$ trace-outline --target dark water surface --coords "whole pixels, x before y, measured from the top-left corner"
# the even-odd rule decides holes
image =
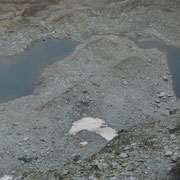
[[[27,95],[31,93],[32,93],[34,86],[35,82],[37,79],[40,72],[43,67],[51,63],[59,60],[63,58],[73,51],[73,50],[77,44],[76,42],[69,40],[48,40],[46,41],[41,41],[36,43],[31,47],[27,49],[24,53],[18,56],[6,57],[5,58],[1,57],[0,58],[0,103],[19,97]]]
[[[173,88],[175,93],[178,99],[179,97],[180,99],[180,47],[178,47],[170,45],[165,44],[165,43],[153,40],[148,41],[138,42],[137,45],[141,48],[156,48],[161,51],[165,53],[168,59],[168,63],[172,76],[173,84]]]

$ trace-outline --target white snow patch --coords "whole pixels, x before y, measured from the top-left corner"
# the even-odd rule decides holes
[[[2,177],[1,176],[0,180],[12,180],[14,178],[11,176],[6,175]]]
[[[116,130],[112,129],[113,128],[108,127],[102,119],[97,118],[85,117],[87,118],[83,118],[73,123],[73,125],[69,131],[69,132],[71,135],[75,135],[79,132],[83,130],[86,130],[97,133],[98,134],[105,138],[107,141],[111,140],[116,136],[117,136]]]

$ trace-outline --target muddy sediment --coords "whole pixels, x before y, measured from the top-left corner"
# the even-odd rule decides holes
[[[149,1],[130,0],[124,1],[100,1],[88,0],[84,1],[78,0],[65,0],[52,3],[48,0],[48,5],[44,2],[25,1],[21,4],[17,1],[9,2],[1,1],[0,40],[0,56],[12,56],[23,52],[34,41],[51,38],[70,39],[79,43],[72,54],[59,61],[52,64],[44,69],[36,82],[35,88],[32,94],[4,103],[0,103],[0,118],[1,122],[0,137],[0,176],[27,170],[33,171],[37,170],[46,171],[62,166],[64,162],[75,157],[82,159],[89,156],[98,151],[107,144],[106,140],[94,132],[82,131],[73,136],[68,133],[74,122],[86,117],[98,118],[103,120],[107,126],[119,131],[130,128],[135,125],[168,116],[171,110],[179,107],[179,101],[176,97],[172,87],[172,78],[168,63],[166,54],[156,48],[146,49],[139,48],[132,38],[141,41],[148,39],[163,40],[166,44],[180,46],[179,24],[177,20],[180,16],[180,4],[178,0],[169,1],[165,0]],[[167,160],[160,169],[164,172],[165,168],[173,166]],[[81,142],[88,142],[87,146],[80,146]]]

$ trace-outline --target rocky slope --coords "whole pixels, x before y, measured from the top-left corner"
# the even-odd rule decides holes
[[[84,117],[102,118],[108,126],[118,131],[143,123],[149,124],[136,127],[119,134],[129,137],[128,132],[137,134],[137,140],[129,140],[123,146],[126,150],[121,149],[120,145],[116,144],[118,137],[110,143],[109,149],[116,149],[121,152],[107,153],[107,146],[97,157],[95,154],[90,160],[93,166],[93,157],[100,159],[107,155],[105,160],[110,173],[124,177],[141,178],[141,172],[147,179],[151,177],[150,173],[154,172],[152,178],[163,177],[163,172],[167,172],[172,165],[171,160],[178,146],[178,133],[172,134],[168,132],[168,127],[178,122],[178,114],[159,122],[149,123],[154,119],[158,119],[168,116],[169,111],[179,107],[180,101],[176,98],[172,88],[171,74],[168,65],[166,54],[154,48],[150,49],[141,49],[134,41],[153,39],[172,45],[180,45],[179,21],[180,13],[180,0],[132,0],[123,0],[119,1],[113,0],[84,0],[38,1],[17,0],[9,1],[0,1],[0,56],[11,56],[19,54],[26,50],[36,41],[49,38],[72,39],[78,43],[76,49],[68,56],[62,60],[52,64],[45,68],[37,80],[34,90],[31,95],[0,104],[0,177],[5,175],[25,171],[33,171],[37,170],[46,172],[52,169],[63,166],[64,162],[75,157],[86,158],[91,156],[105,146],[107,142],[104,138],[93,132],[83,131],[73,136],[68,133],[74,122]],[[96,172],[98,176],[104,178],[102,170],[106,167],[92,166],[96,169],[91,171],[86,161],[81,161],[84,165],[84,176]],[[140,134],[146,134],[153,141],[151,146],[147,144],[141,146],[141,142],[145,137]],[[57,173],[57,177],[66,177],[74,176],[73,169],[70,173],[66,171]],[[138,174],[127,174],[134,165],[129,163],[132,157]],[[157,145],[145,129],[159,137]],[[154,159],[157,159],[157,166],[161,168],[155,174]],[[80,143],[85,141],[89,142],[87,146],[82,147]],[[166,157],[167,150],[171,152],[171,157]],[[163,137],[169,142],[170,146],[166,145]],[[117,159],[112,162],[113,154]],[[120,174],[122,169],[125,174]],[[162,132],[157,130],[162,128]],[[168,77],[165,81],[164,76]],[[146,166],[150,167],[149,171]],[[138,137],[140,142],[138,145]],[[157,158],[157,153],[160,159]]]
[[[154,179],[163,180],[180,180],[180,160],[180,145],[180,111],[175,110],[170,112],[171,115],[166,118],[164,118],[157,120],[151,121],[147,123],[135,126],[127,130],[121,130],[116,138],[111,141],[99,152],[95,154],[91,157],[84,160],[78,160],[78,157],[75,159],[64,164],[64,166],[58,169],[46,172],[38,172],[34,173],[24,172],[24,174],[19,175],[17,179],[29,180],[42,179],[49,179],[53,180],[62,179],[70,179],[74,180],[85,179],[92,179],[90,180],[100,179],[104,180],[105,179],[117,180],[121,179],[126,180],[142,180],[149,179],[156,180]]]

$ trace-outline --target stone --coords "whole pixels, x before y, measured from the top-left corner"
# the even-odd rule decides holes
[[[160,100],[158,99],[155,100],[156,103],[160,103]]]
[[[170,97],[174,97],[174,95],[173,94],[169,94],[166,96]]]
[[[123,85],[127,85],[129,83],[125,80],[123,80],[122,83]]]
[[[126,153],[121,153],[120,156],[122,158],[127,158],[128,156],[128,154]]]
[[[179,180],[180,178],[180,160],[179,160],[174,167],[170,170],[169,175],[169,180]]]
[[[88,91],[84,89],[83,88],[82,93],[87,93]]]
[[[90,176],[89,179],[92,180],[96,180],[98,179],[93,176]]]
[[[83,146],[83,147],[87,145],[89,143],[86,141],[82,142],[80,142],[79,145]]]
[[[158,95],[158,98],[162,98],[166,95],[165,94],[164,92],[160,92]]]
[[[172,157],[172,161],[175,162],[177,162],[180,158],[180,154],[177,150],[173,155]]]
[[[170,113],[168,114],[173,115],[177,113],[177,109],[173,109],[168,112]]]
[[[63,170],[61,174],[61,175],[65,176],[69,174],[69,171],[67,170]]]
[[[79,107],[82,105],[79,103],[76,104],[78,108]]]
[[[6,175],[2,177],[1,176],[0,180],[12,180],[14,178],[12,176]]]
[[[158,104],[156,104],[154,105],[158,108],[162,107]]]
[[[178,160],[178,158],[177,157],[173,155],[172,157],[172,161],[175,162],[179,161]]]
[[[168,81],[168,77],[167,76],[163,76],[163,79],[164,81]]]
[[[24,141],[28,141],[29,139],[29,137],[24,137],[23,139]]]
[[[43,138],[40,138],[40,141],[45,142],[47,141]]]
[[[172,156],[173,152],[172,154],[172,151],[166,151],[165,154],[165,156],[169,157]]]
[[[175,139],[177,137],[173,134],[171,134],[171,139]]]
[[[118,163],[114,162],[113,162],[110,164],[114,167],[117,167],[118,165]]]
[[[25,155],[25,156],[20,157],[17,159],[24,163],[29,163],[34,159],[31,157],[29,157]]]
[[[131,149],[129,148],[131,147],[128,146],[124,147],[124,149],[125,151]]]
[[[137,180],[137,178],[131,177],[129,177],[129,180]]]
[[[143,153],[143,155],[142,153],[140,157],[143,159],[149,159],[149,156],[148,155]]]
[[[17,126],[21,124],[19,123],[13,123],[13,126]]]
[[[91,170],[95,170],[98,171],[99,170],[99,166],[95,164],[91,165]]]
[[[5,111],[5,107],[1,105],[0,106],[0,111]]]
[[[137,144],[136,143],[132,143],[131,146],[132,147],[136,147]]]
[[[124,168],[128,166],[128,163],[123,163],[122,166]]]
[[[80,159],[80,155],[75,155],[72,157],[73,161],[79,161]]]

